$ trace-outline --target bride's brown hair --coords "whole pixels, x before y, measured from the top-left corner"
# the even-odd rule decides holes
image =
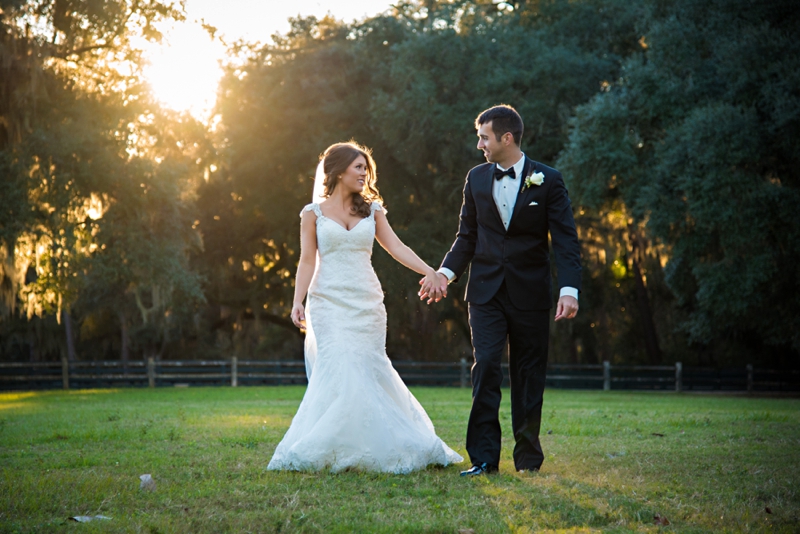
[[[372,202],[377,202],[383,205],[383,200],[378,191],[376,184],[377,178],[376,165],[371,155],[371,150],[351,140],[344,143],[337,143],[328,147],[322,155],[324,178],[324,191],[323,195],[326,199],[331,196],[338,183],[338,177],[347,170],[354,160],[359,156],[363,156],[366,160],[367,172],[364,188],[360,193],[353,193],[353,205],[351,209],[353,213],[364,218],[368,217],[371,212],[370,206]]]

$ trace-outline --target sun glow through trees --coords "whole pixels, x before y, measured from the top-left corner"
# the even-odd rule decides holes
[[[166,36],[161,44],[147,44],[142,47],[150,64],[144,72],[156,98],[166,107],[179,111],[187,111],[199,119],[208,120],[216,99],[217,86],[222,75],[221,63],[226,59],[227,51],[222,41],[232,43],[240,39],[250,42],[268,42],[274,33],[285,33],[290,29],[288,18],[314,16],[321,18],[329,14],[337,19],[349,21],[380,13],[391,7],[391,0],[291,0],[231,0],[225,3],[214,0],[185,0],[186,21],[172,22],[170,27],[160,29]],[[203,27],[205,23],[216,30],[216,40]]]
[[[187,111],[199,118],[207,118],[215,102],[217,86],[222,74],[220,63],[225,53],[224,47],[219,41],[213,41],[208,33],[198,24],[185,23],[173,28],[167,35],[163,44],[152,49],[149,54],[149,65],[145,70],[145,75],[157,99],[166,107],[179,111]]]

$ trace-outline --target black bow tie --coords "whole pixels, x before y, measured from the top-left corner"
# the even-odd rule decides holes
[[[514,168],[512,167],[504,171],[500,169],[500,168],[496,166],[494,172],[494,179],[499,180],[505,176],[509,176],[512,180],[516,178],[516,174]]]

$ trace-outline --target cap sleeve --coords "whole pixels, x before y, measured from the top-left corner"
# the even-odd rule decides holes
[[[371,212],[374,216],[375,211],[380,211],[384,212],[384,214],[388,213],[388,212],[385,207],[380,204],[379,202],[373,201],[371,204],[370,209],[371,207]]]
[[[310,203],[303,208],[298,216],[302,217],[303,213],[309,211],[313,211],[317,217],[321,217],[322,213],[319,204],[315,203]]]

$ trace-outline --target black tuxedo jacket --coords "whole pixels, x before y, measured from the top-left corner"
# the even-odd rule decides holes
[[[464,189],[459,228],[456,239],[441,265],[454,273],[457,281],[471,262],[471,267],[466,292],[466,302],[484,304],[494,297],[504,279],[512,304],[518,308],[528,310],[552,308],[553,299],[548,238],[550,233],[555,253],[559,285],[581,289],[580,249],[570,201],[560,172],[526,157],[522,176],[517,178],[520,188],[508,229],[504,227],[492,194],[495,164],[484,163],[469,171]],[[522,189],[526,176],[537,172],[544,173],[544,183]]]

